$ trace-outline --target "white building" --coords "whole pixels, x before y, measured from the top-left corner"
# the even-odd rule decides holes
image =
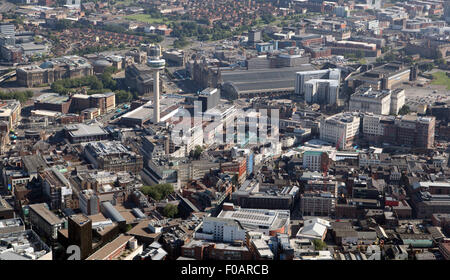
[[[364,114],[363,121],[362,132],[364,135],[377,136],[383,136],[384,134],[384,128],[381,122],[381,120],[384,118],[380,115],[368,114]],[[392,120],[396,118],[392,116]]]
[[[305,95],[305,85],[307,81],[314,80],[325,80],[321,81],[313,82],[312,84],[316,84],[320,82],[320,83],[325,84],[324,81],[328,80],[337,81],[337,87],[339,87],[340,77],[340,69],[324,69],[326,70],[303,71],[296,73],[295,93],[299,95]],[[335,83],[332,82],[333,87],[335,87]],[[308,88],[312,87],[311,82]]]
[[[98,196],[96,196],[95,192],[91,189],[86,189],[88,190],[84,190],[79,193],[79,207],[84,214],[87,215],[94,215],[99,213],[100,211],[100,204]]]
[[[304,87],[305,101],[309,104],[315,104],[313,103],[322,104],[336,104],[338,99],[339,91],[339,80],[317,79],[312,79],[304,82]]]
[[[385,115],[393,114],[396,115],[405,103],[405,93],[404,89],[386,90],[374,90],[370,87],[359,87],[353,95],[351,96],[349,104],[349,111],[355,111]]]
[[[349,144],[351,144],[353,139],[359,134],[360,118],[356,113],[343,112],[330,117],[323,119],[320,123],[320,138],[321,140],[335,144],[339,148],[343,149]]]
[[[326,220],[319,218],[315,217],[317,218],[309,219],[304,221],[304,226],[300,228],[296,235],[297,238],[302,239],[308,239],[313,240],[317,239],[324,240],[327,232],[327,230],[331,228],[330,222]]]
[[[246,241],[246,232],[239,222],[233,220],[220,218],[210,217],[206,217],[203,222],[201,230],[197,231],[194,236],[197,239],[214,241],[221,242],[233,242],[238,240],[242,241]]]
[[[405,90],[403,89],[396,89],[392,91],[391,90],[391,95],[390,114],[392,114],[397,115],[399,111],[405,104]]]
[[[372,90],[372,87],[359,87],[356,91],[350,98],[349,107],[349,111],[369,112],[377,114],[387,115],[390,113],[391,97],[391,92],[387,90],[379,91]]]

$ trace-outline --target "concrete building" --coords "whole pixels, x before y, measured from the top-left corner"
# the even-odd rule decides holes
[[[377,143],[388,143],[396,145],[405,145],[418,148],[425,148],[429,149],[434,147],[435,123],[436,122],[434,117],[422,117],[414,115],[394,116],[386,116],[371,114],[364,114],[362,124],[362,133],[365,139]]]
[[[86,189],[88,190],[84,190],[79,193],[79,207],[84,214],[87,215],[94,215],[99,213],[100,211],[100,201],[98,197],[92,189]]]
[[[85,259],[88,260],[131,260],[135,257],[143,252],[143,245],[139,245],[135,237],[122,234],[115,239],[101,248],[90,256]]]
[[[308,81],[313,80],[318,80],[311,84],[316,84],[319,82],[325,82],[328,80],[337,81],[338,83],[337,87],[339,87],[340,77],[340,69],[324,69],[326,70],[321,70],[301,71],[296,73],[295,94],[304,95],[306,100],[306,90],[305,85]],[[310,95],[309,99],[314,99],[313,91],[310,90]],[[329,84],[332,85],[337,86],[334,84]]]
[[[300,203],[300,207],[302,215],[307,216],[329,216],[335,212],[336,200],[337,195],[336,192],[334,193],[323,191],[308,191],[302,194],[301,193]]]
[[[119,142],[91,142],[84,146],[84,154],[89,162],[96,168],[111,171],[126,171],[136,173],[140,172],[143,166],[143,160],[142,156],[128,150],[124,145]]]
[[[398,112],[405,103],[405,92],[403,89],[387,90],[374,90],[370,87],[361,86],[357,88],[354,94],[350,98],[349,107],[349,111],[372,113],[381,115],[398,114]]]
[[[17,100],[0,100],[0,121],[3,121],[7,122],[10,128],[14,128],[21,119],[21,108],[22,110],[21,103]]]
[[[34,109],[37,110],[53,111],[58,112],[65,114],[69,113],[71,102],[70,97],[68,96],[60,95],[56,93],[44,93],[35,99],[34,104]]]
[[[274,236],[278,233],[289,233],[290,215],[290,210],[278,210],[256,209],[246,209],[235,207],[233,204],[225,203],[223,209],[218,216],[219,218],[238,221],[245,230],[249,230],[261,232],[269,236]]]
[[[48,238],[55,240],[57,239],[57,232],[64,227],[64,220],[58,217],[52,212],[48,208],[47,203],[43,203],[39,204],[35,204],[29,205],[29,214],[30,222],[32,225],[34,230],[40,234]]]
[[[376,114],[387,115],[390,113],[391,95],[389,91],[373,91],[371,87],[359,87],[356,91],[350,98],[349,107],[349,111],[366,112],[371,112]]]
[[[100,125],[96,124],[88,125],[80,123],[81,124],[71,124],[64,127],[65,134],[71,143],[78,143],[95,141],[99,141],[108,139],[109,135],[107,131],[103,129]]]
[[[197,239],[229,243],[231,243],[239,240],[244,242],[246,239],[246,233],[245,229],[241,226],[239,222],[234,220],[226,219],[211,217],[205,217],[201,229],[197,230],[193,236]]]
[[[366,71],[359,74],[355,74],[347,79],[347,83],[349,87],[355,89],[361,85],[373,87],[371,88],[374,90],[391,89],[401,84],[410,80],[410,75],[411,69],[400,63],[389,63],[374,68],[370,67]]]
[[[68,179],[58,170],[54,167],[53,167],[40,173],[39,174],[39,178],[42,182],[43,188],[43,193],[48,202],[50,209],[62,209],[71,207],[72,197],[72,186]]]
[[[355,113],[351,113],[345,112],[328,117],[324,119],[320,122],[320,139],[331,143],[335,144],[337,148],[342,149],[352,144],[354,139],[359,135],[360,117]]]

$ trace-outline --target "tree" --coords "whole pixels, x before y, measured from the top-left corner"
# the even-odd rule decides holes
[[[409,106],[407,105],[403,105],[403,106],[399,111],[399,115],[405,115],[410,113],[411,111]]]
[[[169,194],[173,193],[174,189],[172,185],[170,184],[156,184],[158,185],[148,186],[143,186],[141,189],[142,193],[149,196],[158,201],[167,198]]]
[[[314,239],[313,242],[315,250],[323,250],[327,248],[327,244],[323,241],[320,239]]]
[[[178,213],[178,207],[176,205],[172,204],[168,204],[164,207],[163,211],[163,215],[166,217],[171,218],[175,217]]]
[[[203,152],[203,148],[200,146],[198,144],[192,152],[192,157],[196,159],[199,159],[202,152]]]
[[[423,71],[424,72],[431,71],[434,67],[433,63],[423,63],[425,64],[421,64],[418,66],[419,70]]]

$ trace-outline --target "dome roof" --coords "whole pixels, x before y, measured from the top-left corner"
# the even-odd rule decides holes
[[[40,65],[40,68],[46,69],[47,68],[53,68],[53,63],[51,61],[47,61],[43,63]]]
[[[94,63],[94,66],[107,67],[112,65],[112,63],[104,59],[98,59],[100,60],[96,60]]]

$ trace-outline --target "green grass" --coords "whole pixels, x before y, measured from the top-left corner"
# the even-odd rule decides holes
[[[431,84],[436,85],[441,85],[446,86],[446,90],[450,90],[450,76],[449,78],[446,74],[446,72],[437,72],[432,74],[434,78],[431,83]]]
[[[152,18],[151,15],[145,14],[133,14],[135,15],[130,15],[125,17],[125,19],[138,21],[141,22],[152,24],[156,23],[161,24],[168,24],[172,21],[165,18]]]

